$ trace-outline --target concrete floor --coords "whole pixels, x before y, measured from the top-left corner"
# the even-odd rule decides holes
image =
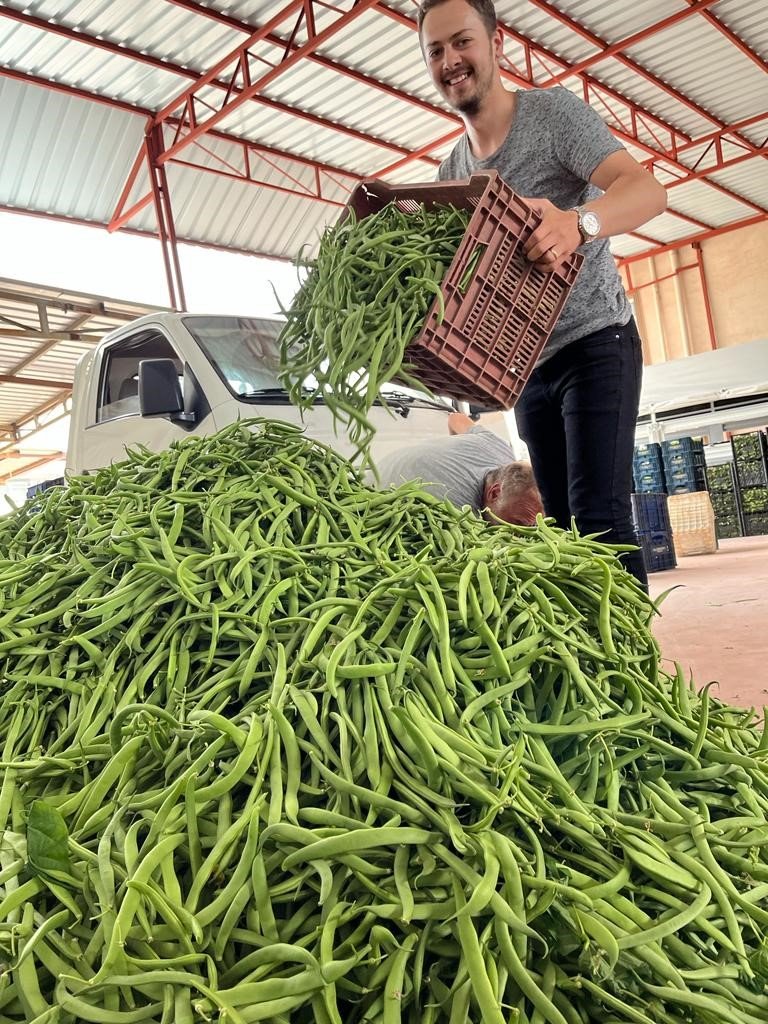
[[[663,601],[654,629],[664,657],[681,663],[687,671],[692,670],[697,689],[714,679],[720,684],[711,692],[726,702],[745,707],[768,705],[768,536],[723,540],[715,554],[678,558],[677,569],[650,574],[650,594],[655,598],[670,588],[677,587]]]

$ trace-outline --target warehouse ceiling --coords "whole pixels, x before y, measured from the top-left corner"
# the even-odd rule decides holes
[[[94,295],[38,286],[18,281],[0,278],[0,484],[14,476],[31,470],[61,456],[60,451],[31,446],[29,439],[69,413],[68,402],[77,361],[106,333],[159,308]]]
[[[462,128],[430,84],[419,52],[413,0],[295,0],[276,2],[237,0],[11,0],[0,5],[0,208],[31,211],[119,229],[167,233],[192,242],[290,259],[336,215],[360,177],[430,180]],[[635,156],[646,164],[669,191],[669,210],[636,233],[614,239],[616,256],[626,258],[768,218],[768,21],[763,0],[502,0],[497,5],[505,36],[505,78],[511,88],[566,86],[588,101]]]
[[[381,177],[396,181],[431,180],[463,128],[430,84],[419,50],[413,0],[296,0],[273,2],[242,0],[6,0],[0,3],[0,208],[162,237],[172,305],[184,305],[173,240],[291,259],[335,218],[360,178]],[[624,144],[669,190],[669,209],[641,230],[612,240],[616,257],[630,260],[768,219],[768,18],[763,0],[501,0],[497,6],[505,37],[504,76],[510,88],[566,86],[590,103]],[[0,281],[0,458],[11,459],[20,439],[63,407],[78,354],[108,329],[143,312],[144,308]]]

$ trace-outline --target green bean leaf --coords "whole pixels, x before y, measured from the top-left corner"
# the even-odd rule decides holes
[[[27,827],[27,856],[30,872],[39,877],[53,879],[60,882],[75,884],[72,876],[68,848],[68,830],[63,817],[57,809],[43,800],[35,800],[31,807]]]

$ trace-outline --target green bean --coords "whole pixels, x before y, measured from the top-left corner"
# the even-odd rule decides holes
[[[349,464],[284,424],[233,424],[214,438],[191,437],[161,454],[131,451],[125,461],[0,520],[0,960],[0,1016],[10,1021],[67,1019],[188,1024],[194,1019],[350,1024],[386,1020],[422,1024],[518,1019],[522,1024],[760,1020],[765,1017],[768,782],[764,731],[750,717],[661,669],[650,627],[653,607],[621,570],[613,548],[542,521],[532,529],[492,525],[408,486],[386,492],[369,490]],[[373,376],[395,365],[397,341],[418,325],[406,305],[435,267],[413,250],[412,264],[390,290],[404,305],[374,326],[358,312],[343,336],[327,333],[337,357],[366,343],[378,346]],[[64,820],[66,839],[56,842],[31,819],[33,801],[43,801]],[[328,283],[317,298],[331,307],[342,292]],[[338,399],[352,409],[356,400],[345,384]],[[375,238],[364,258],[379,263]]]

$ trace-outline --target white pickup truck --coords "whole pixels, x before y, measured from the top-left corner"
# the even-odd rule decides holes
[[[124,457],[125,446],[141,444],[155,451],[167,448],[172,441],[193,434],[212,434],[238,418],[266,417],[302,424],[300,412],[292,405],[278,378],[280,321],[241,317],[162,312],[143,317],[107,335],[76,367],[67,458],[67,473],[91,472]],[[379,404],[371,412],[371,421],[378,430],[372,448],[375,458],[412,441],[433,436],[446,437],[450,403],[427,399],[393,387],[386,397],[394,416]],[[337,437],[329,409],[320,400],[303,417],[307,434],[347,455],[353,448],[341,429]]]

